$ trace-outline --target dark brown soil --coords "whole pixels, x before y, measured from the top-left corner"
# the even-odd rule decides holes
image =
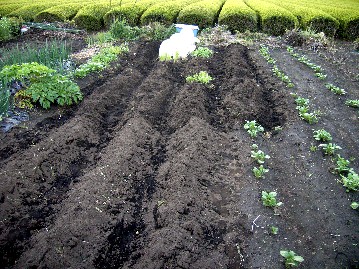
[[[346,158],[355,157],[351,166],[359,172],[359,133],[358,112],[344,105],[345,98],[339,98],[324,88],[324,82],[315,78],[310,69],[295,61],[281,47],[271,50],[280,68],[284,69],[296,84],[294,91],[300,95],[311,99],[311,104],[323,113],[318,125],[308,125],[298,117],[290,91],[271,74],[270,67],[259,55],[256,48],[249,49],[238,44],[215,48],[214,56],[207,60],[194,58],[177,62],[157,62],[159,42],[134,43],[129,54],[101,76],[90,77],[79,82],[86,96],[78,108],[55,109],[48,114],[2,135],[0,147],[0,268],[153,268],[285,268],[279,251],[284,249],[293,250],[304,258],[302,268],[359,268],[358,212],[350,208],[350,202],[359,200],[358,193],[347,193],[332,170],[334,163],[319,151],[311,152],[309,146],[318,144],[312,137],[313,129],[324,128],[332,134],[333,140],[343,148],[339,153]],[[344,66],[347,71],[338,73],[339,67],[326,58],[307,53],[323,65],[330,81],[346,89],[350,98],[359,98],[358,83],[351,74],[358,74],[357,66]],[[251,171],[255,164],[249,155],[254,142],[271,157],[265,165],[270,171],[263,180],[256,179]],[[285,204],[276,212],[263,206],[260,198],[262,190],[277,191],[278,199]],[[212,86],[186,83],[185,76],[202,70],[207,71],[214,79]],[[245,120],[256,120],[265,127],[266,134],[252,140],[243,127]],[[279,235],[270,235],[270,226],[278,226]],[[284,127],[282,131],[274,132],[276,126]]]

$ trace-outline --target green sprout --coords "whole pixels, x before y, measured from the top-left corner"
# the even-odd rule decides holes
[[[277,202],[276,198],[277,194],[276,192],[270,192],[262,191],[262,201],[264,206],[275,208],[273,207],[276,207],[280,206],[284,203],[280,202]]]
[[[258,168],[256,167],[253,168],[252,171],[255,177],[258,178],[265,178],[264,175],[265,173],[269,172],[269,169],[264,168],[263,164],[262,166],[261,164]]]
[[[246,121],[244,127],[250,135],[252,137],[257,137],[257,134],[264,131],[264,129],[261,125],[257,124],[255,120],[251,121]]]
[[[337,150],[342,149],[341,147],[333,143],[330,143],[326,144],[320,144],[319,147],[322,147],[325,154],[326,155],[334,155],[334,154]]]
[[[286,268],[293,267],[297,267],[300,263],[304,261],[303,257],[299,256],[293,251],[281,250],[279,254],[285,258],[285,264]]]
[[[321,129],[319,130],[314,131],[314,136],[312,136],[316,139],[315,140],[319,141],[328,142],[332,140],[332,138],[331,134],[323,129]]]

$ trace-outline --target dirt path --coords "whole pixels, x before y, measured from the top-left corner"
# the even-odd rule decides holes
[[[175,63],[157,61],[159,43],[140,43],[134,47],[118,68],[99,81],[90,78],[82,82],[86,97],[77,109],[43,120],[34,128],[24,131],[15,128],[3,137],[0,147],[0,255],[0,268],[273,268],[285,268],[278,252],[282,249],[292,249],[305,258],[304,268],[355,268],[358,264],[358,213],[350,208],[350,201],[359,200],[357,193],[347,193],[329,170],[332,163],[319,152],[310,153],[309,148],[313,142],[312,127],[299,120],[290,92],[272,76],[267,65],[256,52],[239,45],[216,48],[212,60],[192,59]],[[315,128],[325,127],[343,148],[345,158],[358,157],[353,163],[354,170],[359,171],[358,121],[354,112],[330,95],[317,90],[318,82],[309,83],[303,76],[310,76],[302,66],[290,61],[290,56],[281,57],[274,51],[281,67],[291,66],[293,79],[302,95],[309,94],[325,115]],[[270,171],[263,180],[255,179],[251,171],[254,165],[250,155],[250,147],[254,142],[271,156],[268,166]],[[261,204],[260,195],[262,190],[277,191],[279,200],[284,204],[278,215]],[[212,87],[185,83],[185,76],[202,70],[208,71],[215,79]],[[243,128],[244,121],[255,119],[266,128],[267,135],[252,140]],[[271,225],[279,227],[279,234],[275,236],[268,233]],[[282,126],[283,130],[277,134],[273,132],[275,126]],[[327,104],[331,102],[337,102],[332,110]],[[259,216],[256,222],[259,228],[251,223]]]

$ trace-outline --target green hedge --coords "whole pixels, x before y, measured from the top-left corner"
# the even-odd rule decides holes
[[[258,20],[257,13],[252,9],[245,4],[243,0],[227,0],[224,5],[219,16],[218,20],[219,24],[227,25],[232,32],[236,31],[243,32],[247,30],[252,31],[256,31],[258,28]]]
[[[300,4],[304,6],[309,7],[316,12],[324,12],[335,18],[339,23],[339,27],[336,36],[342,38],[353,40],[359,36],[359,2],[356,0],[351,1],[349,0],[327,0],[324,2],[321,0],[301,0]],[[288,0],[284,1],[292,4],[299,5],[297,0]],[[279,4],[284,0],[270,0],[275,2]]]
[[[36,15],[40,12],[51,7],[55,6],[57,4],[51,3],[48,3],[44,4],[40,4],[26,5],[10,13],[8,16],[21,18],[26,21],[34,21]]]
[[[80,9],[74,19],[75,22],[78,27],[83,28],[87,30],[92,31],[100,30],[104,26],[104,22],[103,18],[106,13],[110,10],[110,6],[107,4],[91,4],[93,5],[88,5]]]
[[[125,19],[128,23],[129,25],[134,26],[138,25],[140,23],[140,19],[143,13],[151,6],[158,3],[159,2],[164,2],[160,0],[143,0],[143,1],[132,3],[127,3],[120,6],[118,6],[114,8],[110,11],[105,14],[104,18],[105,24],[107,27],[111,25],[115,20],[120,20]]]
[[[300,5],[294,4],[288,1],[269,0],[274,3],[288,10],[292,13],[298,18],[301,28],[305,30],[305,29],[309,28],[317,32],[324,32],[328,36],[334,36],[336,32],[339,28],[339,21],[332,16],[320,10],[311,8],[308,6],[305,7]]]
[[[179,23],[198,25],[200,29],[213,26],[216,22],[220,11],[223,5],[225,0],[204,0],[190,5],[182,9],[178,16],[177,21]]]
[[[171,1],[163,3],[159,3],[152,6],[147,9],[143,14],[141,18],[141,24],[145,25],[151,22],[160,22],[166,24],[170,24],[175,22],[180,11],[187,5],[193,2],[192,0],[178,0],[176,1]]]
[[[35,16],[35,21],[40,22],[45,21],[50,22],[61,21],[70,20],[75,17],[77,13],[83,6],[83,4],[67,4],[63,5],[59,5],[42,11]]]
[[[265,1],[259,0],[245,0],[246,4],[253,9],[258,12],[260,19],[260,27],[262,30],[264,32],[271,35],[280,35],[284,34],[286,30],[290,30],[295,28],[299,25],[298,20],[292,13],[285,9],[274,4]]]
[[[24,5],[20,4],[8,4],[4,5],[0,5],[0,18],[5,16],[18,9],[22,7]]]

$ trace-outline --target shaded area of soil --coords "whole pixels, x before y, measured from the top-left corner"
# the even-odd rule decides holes
[[[272,268],[285,268],[278,252],[282,249],[292,249],[305,258],[304,267],[309,268],[355,268],[358,264],[358,235],[357,230],[358,214],[349,207],[349,200],[358,200],[358,194],[347,194],[328,169],[329,158],[322,158],[320,152],[310,153],[309,147],[313,140],[311,127],[299,120],[289,91],[272,76],[266,65],[256,52],[238,44],[215,48],[214,56],[210,59],[190,59],[177,62],[157,62],[159,43],[135,44],[128,55],[120,61],[120,66],[110,71],[101,79],[91,77],[79,82],[86,96],[78,107],[59,115],[55,113],[25,130],[15,128],[1,137],[0,188],[0,268]],[[358,155],[358,121],[354,118],[345,125],[338,124],[350,111],[337,109],[332,117],[329,108],[323,122],[335,139],[339,139],[346,158]],[[255,164],[250,157],[250,146],[255,142],[272,157],[267,165],[271,169],[265,179],[259,181],[253,177],[251,170]],[[278,215],[261,205],[260,194],[262,190],[278,191],[278,199],[285,203]],[[244,120],[255,120],[265,127],[266,135],[253,140],[243,129]],[[184,81],[186,76],[203,70],[214,77],[213,85],[189,84]],[[308,75],[308,71],[298,64],[299,71],[292,74],[299,92],[304,94],[307,85],[300,78]],[[318,91],[315,105],[326,107],[326,101]],[[279,226],[279,236],[269,235],[269,225]],[[283,59],[283,68],[287,66],[290,59],[287,54]],[[276,135],[273,129],[281,125],[284,129]],[[251,223],[258,215],[258,228]],[[358,159],[352,165],[358,170]]]

